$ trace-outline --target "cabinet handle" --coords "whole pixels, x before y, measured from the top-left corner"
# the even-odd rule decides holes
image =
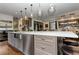
[[[41,47],[41,49],[46,49],[43,47]]]
[[[20,39],[22,39],[22,35],[20,33]]]
[[[44,39],[40,39],[44,41],[46,40]]]
[[[50,42],[44,39],[40,39],[46,42]]]

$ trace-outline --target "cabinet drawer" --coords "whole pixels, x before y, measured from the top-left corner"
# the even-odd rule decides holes
[[[53,43],[57,38],[56,37],[46,36],[34,36],[34,39],[39,40],[45,41],[46,42]]]
[[[37,48],[48,53],[55,54],[56,54],[56,45],[54,44],[50,45],[44,44],[46,43],[42,43],[38,42],[40,43],[36,42],[35,44],[35,48]]]
[[[53,42],[49,42],[41,39],[35,39],[34,41],[36,45],[39,44],[50,45],[52,46],[56,44],[57,40],[53,40]]]
[[[49,53],[47,53],[37,48],[35,48],[35,53],[33,54],[38,55],[52,55]]]
[[[35,36],[34,39],[34,44],[35,48],[40,49],[40,50],[50,54],[55,55],[57,54],[57,41],[56,37],[50,37],[46,36],[48,37],[44,36]],[[36,52],[39,53],[39,52],[40,51]],[[52,40],[52,38],[53,38],[53,39]]]

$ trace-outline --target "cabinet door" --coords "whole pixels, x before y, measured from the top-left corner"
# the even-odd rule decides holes
[[[23,52],[23,40],[21,39],[18,40],[17,48],[21,51]]]
[[[34,50],[36,56],[37,55],[41,55],[39,54],[44,55],[57,55],[57,37],[46,36],[42,36],[38,35],[40,36],[36,35],[34,37],[34,44],[35,52]],[[46,37],[47,37],[47,38],[46,39]]]
[[[23,40],[24,39],[20,38],[20,34],[15,34],[19,37],[14,38],[15,44],[15,48],[16,48],[21,51],[23,51]]]
[[[23,50],[24,54],[28,54],[33,55],[34,53],[34,40],[33,35],[23,35]]]
[[[8,36],[8,40],[9,44],[13,46],[14,48],[15,45],[14,34],[9,33]]]

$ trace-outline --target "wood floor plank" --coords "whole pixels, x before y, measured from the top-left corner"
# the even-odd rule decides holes
[[[23,53],[19,51],[15,48],[11,46],[8,42],[9,41],[3,41],[5,42],[0,42],[0,55],[23,55]]]

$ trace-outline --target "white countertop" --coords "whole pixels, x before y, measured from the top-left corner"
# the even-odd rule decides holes
[[[21,34],[25,34],[36,35],[40,35],[51,36],[64,37],[74,38],[78,38],[78,35],[72,32],[64,31],[31,31],[33,32],[30,31],[28,32],[8,32],[10,33]]]

